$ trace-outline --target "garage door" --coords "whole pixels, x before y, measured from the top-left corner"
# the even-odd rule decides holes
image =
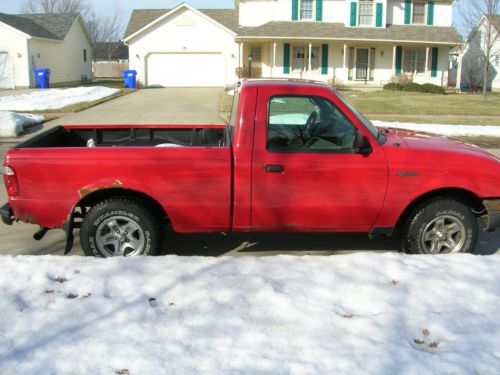
[[[164,87],[220,87],[225,86],[226,69],[223,55],[206,53],[202,54],[174,54],[153,54],[149,56],[147,64],[147,84],[151,87],[157,86]]]
[[[0,52],[0,89],[14,89],[14,72],[13,68],[12,61],[9,54],[5,52]]]

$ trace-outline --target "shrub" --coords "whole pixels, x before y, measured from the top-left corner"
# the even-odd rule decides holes
[[[422,85],[422,92],[436,94],[445,94],[445,90],[443,87],[436,85],[428,83]]]
[[[328,81],[328,85],[335,89],[339,91],[343,91],[347,90],[347,87],[341,79],[337,77],[332,78],[334,79],[329,79]]]
[[[403,84],[392,82],[385,84],[383,87],[384,90],[395,91],[402,91],[404,86]]]
[[[419,84],[414,82],[410,82],[408,83],[403,85],[402,91],[415,92],[422,92],[422,85]]]

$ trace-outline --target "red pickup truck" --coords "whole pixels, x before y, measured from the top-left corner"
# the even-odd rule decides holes
[[[478,217],[486,220],[486,229],[491,231],[500,226],[500,159],[477,147],[436,135],[375,127],[335,91],[323,84],[306,82],[261,80],[243,82],[235,94],[232,118],[229,126],[187,126],[181,125],[141,126],[63,126],[52,129],[9,150],[4,159],[4,175],[9,201],[1,210],[1,217],[7,225],[16,220],[39,225],[41,229],[35,236],[39,240],[48,229],[63,228],[67,235],[67,253],[73,245],[73,228],[80,228],[81,245],[86,254],[102,257],[152,255],[159,251],[167,234],[166,222],[177,232],[366,232],[372,236],[400,234],[404,252],[432,254],[473,251],[478,237]]]

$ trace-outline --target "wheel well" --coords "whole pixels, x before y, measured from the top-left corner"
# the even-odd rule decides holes
[[[438,198],[450,198],[455,199],[478,211],[479,212],[483,210],[484,208],[482,201],[478,196],[471,192],[467,190],[458,188],[443,188],[445,189],[440,189],[429,192],[419,197],[412,202],[404,211],[400,217],[397,223],[396,227],[399,228],[405,223],[408,217],[415,208],[424,203]]]
[[[104,189],[96,191],[82,198],[75,207],[79,207],[83,217],[85,214],[87,208],[91,207],[104,200],[114,198],[132,198],[138,200],[148,206],[158,218],[167,219],[168,217],[167,213],[161,205],[153,198],[143,193],[128,189],[118,188],[114,188],[110,189]]]

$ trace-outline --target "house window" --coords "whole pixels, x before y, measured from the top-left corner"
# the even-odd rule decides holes
[[[369,26],[373,25],[373,10],[374,6],[373,4],[373,0],[362,0],[361,2],[360,0],[359,13],[359,25],[362,26]]]
[[[84,62],[87,62],[87,51],[85,48],[83,51],[83,58]]]
[[[306,70],[305,69],[306,51],[306,47],[294,47],[293,50],[293,70],[300,71]]]
[[[251,55],[253,61],[257,61],[257,62],[261,61],[261,47],[251,47],[250,53],[250,57]]]
[[[410,74],[420,74],[425,73],[426,52],[426,48],[420,48],[416,49],[404,49],[404,57],[403,72]]]
[[[319,57],[320,53],[319,51],[319,47],[312,47],[311,52],[311,70],[314,71],[319,70]]]
[[[415,24],[424,24],[425,22],[425,3],[419,2],[414,2],[413,4],[412,19],[412,23]]]
[[[309,68],[309,46],[294,46],[293,49],[293,71],[307,71]],[[311,71],[318,71],[320,67],[320,47],[311,47]]]
[[[313,4],[313,0],[301,0],[300,3],[300,19],[303,20],[312,20],[313,18],[313,8],[314,10]]]
[[[496,67],[500,66],[500,55],[496,55],[494,60],[495,62],[495,66],[498,66]]]

